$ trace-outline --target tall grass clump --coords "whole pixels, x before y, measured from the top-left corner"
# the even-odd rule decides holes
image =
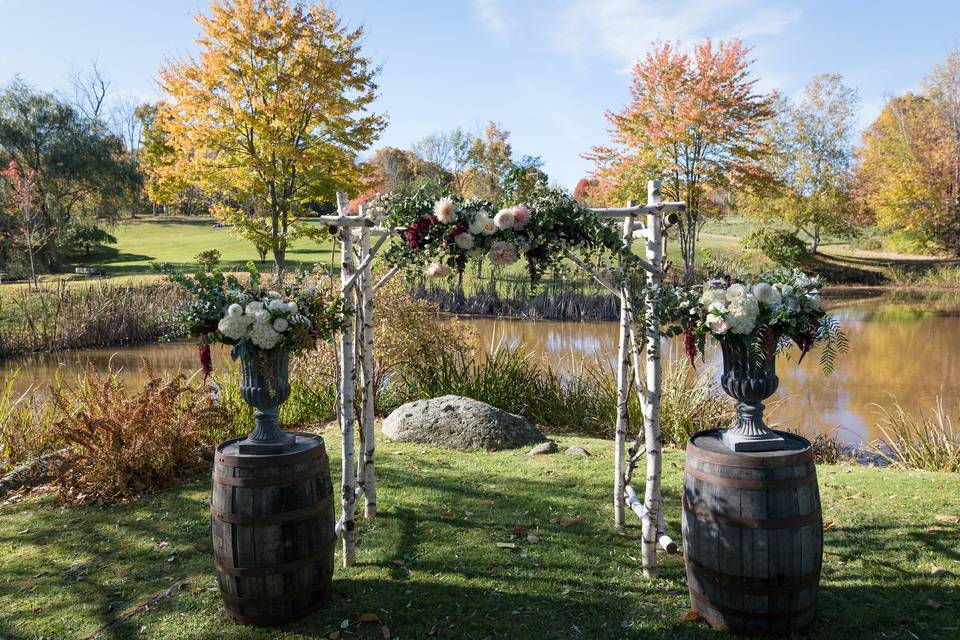
[[[174,312],[182,294],[170,283],[118,285],[99,283],[71,286],[61,282],[54,286],[32,291],[24,288],[0,294],[0,357],[31,353],[152,342],[169,335],[175,328]]]
[[[926,415],[913,415],[894,399],[891,410],[878,404],[879,421],[877,426],[881,434],[880,440],[872,444],[873,451],[895,467],[933,471],[960,472],[960,434],[954,427],[953,422],[944,405],[942,397],[938,397],[934,406]]]
[[[55,405],[49,401],[49,397],[36,387],[32,387],[20,393],[15,392],[15,388],[18,372],[13,372],[0,387],[0,475],[10,469],[55,449],[57,445],[57,436],[53,425],[57,419],[57,410]]]

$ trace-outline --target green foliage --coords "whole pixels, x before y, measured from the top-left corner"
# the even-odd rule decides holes
[[[95,248],[107,244],[116,244],[118,240],[115,236],[93,223],[73,221],[58,236],[58,242],[65,251],[74,254],[81,254],[88,258]]]
[[[197,263],[204,268],[207,273],[211,272],[214,268],[220,264],[221,258],[221,254],[219,250],[215,249],[210,249],[200,252],[195,258]]]
[[[807,254],[807,246],[795,233],[766,226],[758,226],[746,235],[743,239],[743,245],[748,248],[758,250],[778,266],[791,267],[795,265],[799,259],[804,258]]]
[[[174,266],[168,261],[154,261],[149,263],[148,269],[151,273],[160,274],[170,274],[174,272]]]

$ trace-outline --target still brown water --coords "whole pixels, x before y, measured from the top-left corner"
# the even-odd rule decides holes
[[[955,419],[960,401],[960,301],[932,299],[908,303],[885,298],[837,304],[831,311],[840,321],[850,341],[849,353],[839,358],[832,376],[821,374],[815,352],[798,365],[795,351],[790,361],[781,356],[778,361],[780,387],[772,400],[780,400],[768,421],[809,434],[836,431],[839,438],[854,445],[877,438],[878,404],[890,407],[894,397],[907,409],[915,412],[928,411],[940,395]],[[555,369],[568,371],[586,363],[602,362],[612,367],[616,359],[618,326],[614,323],[568,323],[513,320],[468,319],[485,346],[502,340],[512,346],[523,344],[532,357]],[[30,385],[46,385],[57,375],[72,376],[89,361],[102,370],[111,365],[133,384],[139,383],[142,358],[148,358],[155,371],[194,371],[197,367],[197,348],[191,343],[174,343],[42,355],[0,362],[0,380],[19,369],[16,385],[21,390]],[[675,361],[681,354],[678,340],[667,344],[668,361]],[[229,360],[226,349],[214,349],[215,367],[222,367]],[[711,349],[706,364],[698,363],[698,367],[717,365],[719,350]]]

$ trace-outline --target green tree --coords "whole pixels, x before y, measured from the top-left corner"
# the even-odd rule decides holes
[[[221,0],[210,3],[210,15],[196,18],[201,27],[198,57],[166,65],[159,74],[165,101],[160,103],[154,124],[163,133],[158,139],[173,150],[172,156],[160,153],[161,163],[150,170],[154,180],[171,179],[176,173],[189,184],[219,196],[213,212],[245,237],[244,228],[261,226],[245,203],[253,201],[270,213],[270,245],[278,275],[284,271],[288,246],[299,236],[317,233],[297,221],[311,203],[333,200],[337,190],[356,191],[361,187],[362,170],[355,155],[370,146],[385,126],[385,118],[368,110],[375,97],[377,69],[360,52],[362,29],[344,29],[332,10],[322,5],[285,0]]]
[[[803,99],[795,105],[778,96],[775,108],[776,116],[764,127],[763,142],[769,153],[761,163],[773,178],[771,183],[741,193],[738,199],[738,209],[765,222],[783,222],[805,238],[812,253],[816,252],[825,233],[848,238],[855,233],[853,202],[851,198],[852,138],[858,101],[857,91],[844,85],[839,74],[823,74],[815,77],[805,86]]]

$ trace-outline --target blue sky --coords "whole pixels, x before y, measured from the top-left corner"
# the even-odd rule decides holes
[[[754,47],[754,74],[763,90],[776,89],[795,97],[812,75],[838,71],[860,94],[860,121],[863,126],[878,114],[886,96],[910,89],[960,41],[960,3],[955,0],[793,2],[786,0],[335,0],[332,4],[348,25],[366,25],[365,52],[381,65],[379,109],[388,112],[391,124],[378,144],[405,147],[430,132],[460,126],[476,131],[488,120],[497,120],[511,131],[515,154],[541,155],[550,176],[570,188],[590,167],[579,155],[607,139],[604,109],[620,107],[627,99],[630,66],[656,38],[690,43],[706,36],[717,38],[738,36]],[[111,80],[114,93],[148,100],[157,96],[153,78],[164,59],[190,53],[198,28],[191,17],[206,6],[205,0],[0,0],[0,83],[18,73],[38,88],[67,92],[69,72],[96,60]]]

